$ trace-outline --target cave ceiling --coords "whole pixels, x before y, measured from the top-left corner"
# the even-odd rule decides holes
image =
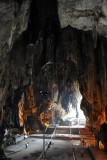
[[[35,110],[38,114],[39,118],[41,118],[43,103],[47,105],[46,109],[52,110],[54,107],[61,119],[69,110],[68,103],[72,103],[72,107],[75,108],[78,102],[78,98],[81,94],[83,97],[81,106],[86,116],[90,118],[94,122],[101,125],[102,123],[106,122],[105,108],[107,103],[107,41],[107,4],[106,0],[76,0],[78,1],[70,0],[25,0],[8,0],[10,1],[1,0],[0,3],[0,111],[1,109],[0,124],[3,120],[3,114],[2,116],[3,108],[6,114],[10,112],[15,113],[15,117],[10,119],[11,125],[19,125],[16,110],[23,94],[26,96],[26,88],[31,91],[32,90],[27,88],[32,86],[34,99],[36,108]],[[47,96],[45,98],[41,97],[40,91],[47,92]],[[47,102],[42,102],[44,98]],[[93,114],[93,117],[90,115]]]
[[[58,0],[58,13],[60,21],[61,27],[63,28],[67,26],[68,25],[70,25],[75,28],[86,31],[89,30],[90,30],[94,31],[96,27],[99,35],[103,35],[103,36],[107,37],[107,1],[105,0],[89,0],[91,1],[85,0],[86,1],[80,0]]]

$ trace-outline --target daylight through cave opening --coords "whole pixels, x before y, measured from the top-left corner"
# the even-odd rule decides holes
[[[79,90],[79,85],[76,81],[75,84],[74,82],[71,88],[69,96],[68,108],[67,113],[64,115],[63,120],[66,121],[72,121],[72,124],[76,125],[74,124],[76,124],[80,125],[78,124],[80,123],[85,125],[86,123],[86,118],[83,111],[82,112],[81,106],[82,96]],[[75,121],[76,119],[76,123],[74,123]]]
[[[36,103],[36,99],[34,95],[32,86],[27,87],[25,93],[22,94],[21,99],[18,104],[19,110],[19,116],[20,126],[23,126],[25,131],[32,133],[32,132],[35,133],[39,128],[41,131],[40,125],[41,127],[45,126],[49,126],[51,124],[56,124],[60,125],[65,124],[64,121],[71,121],[73,125],[81,124],[85,125],[86,123],[86,119],[84,113],[81,108],[80,105],[81,107],[82,96],[79,90],[79,86],[78,82],[73,82],[70,88],[65,91],[62,95],[60,95],[60,98],[58,102],[55,102],[54,96],[58,96],[60,93],[60,91],[58,94],[57,86],[58,85],[54,85],[55,88],[56,86],[56,89],[51,91],[53,95],[53,99],[49,97],[50,96],[40,99],[40,100],[38,104]]]

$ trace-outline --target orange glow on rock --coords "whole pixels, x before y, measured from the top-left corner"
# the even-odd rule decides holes
[[[48,110],[47,110],[45,111],[44,111],[40,114],[39,119],[43,125],[48,126],[49,126],[50,121],[49,123],[50,115],[50,114]]]
[[[33,92],[33,90],[32,86],[31,86],[27,88],[26,91],[26,102],[24,112],[24,120],[26,121],[28,116],[34,115],[36,113],[37,109],[35,100]]]
[[[43,125],[48,126],[50,122],[50,111],[48,110],[49,102],[50,102],[49,99],[47,103],[47,100],[45,100],[41,103],[44,103],[39,105],[41,106],[36,106],[36,101],[34,95],[32,86],[31,86],[27,88],[25,94],[25,103],[24,100],[24,93],[23,96],[20,101],[18,105],[19,109],[19,114],[20,126],[22,126],[25,124],[23,123],[27,121],[27,117],[29,116],[30,118],[30,116],[35,117],[35,121],[37,118]],[[26,127],[24,130],[25,134],[26,132]],[[38,111],[39,109],[39,113]],[[40,112],[41,111],[43,112]]]
[[[99,143],[99,149],[104,150],[104,146],[100,140]]]
[[[33,90],[32,86],[31,86],[27,88],[26,91],[26,98],[27,96],[26,103],[26,108],[33,108],[37,105],[36,104],[34,97]]]
[[[24,116],[23,118],[24,114],[23,116],[24,104],[24,95],[23,93],[20,101],[18,104],[19,112],[19,120],[20,126],[23,126],[24,124]]]

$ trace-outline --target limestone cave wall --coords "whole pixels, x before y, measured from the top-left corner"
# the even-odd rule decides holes
[[[83,97],[81,104],[81,107],[84,112],[86,117],[89,117],[91,123],[92,123],[99,128],[107,119],[107,63],[107,43],[106,8],[107,6],[106,1],[94,0],[89,2],[81,0],[81,4],[77,1],[43,0],[13,0],[6,1],[2,0],[0,2],[0,35],[1,33],[0,40],[0,124],[2,128],[19,126],[18,109],[18,103],[20,102],[21,98],[27,87],[32,86],[33,88],[33,93],[35,101],[35,106],[32,107],[36,108],[35,113],[38,119],[37,123],[41,126],[39,117],[45,109],[52,111],[54,122],[54,114],[57,113],[60,120],[69,110],[69,103],[72,103],[72,108],[76,108],[80,94],[81,93]],[[41,96],[41,92],[47,92],[47,96],[44,98]],[[40,109],[40,103],[42,107],[45,100],[48,100],[48,103],[45,103],[45,107]],[[25,102],[28,97],[25,96]]]

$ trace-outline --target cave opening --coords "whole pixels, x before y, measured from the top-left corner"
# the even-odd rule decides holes
[[[66,121],[71,121],[73,125],[77,125],[72,121],[74,120],[74,122],[77,118],[77,124],[78,126],[80,124],[85,126],[86,124],[86,118],[83,111],[81,110],[80,105],[81,107],[81,102],[82,98],[81,94],[79,95],[78,95],[77,99],[77,103],[76,108],[73,107],[72,102],[69,102],[69,104],[68,109],[69,107],[68,112],[64,117],[63,120]]]
[[[45,91],[44,93],[41,89],[39,95],[40,96],[40,100],[37,105],[36,100],[32,86],[30,86],[26,88],[26,92],[22,94],[21,98],[18,104],[19,111],[19,115],[20,127],[24,127],[24,133],[30,134],[34,133],[35,135],[38,131],[38,130],[42,131],[44,129],[44,125],[46,127],[54,126],[53,127],[57,125],[58,126],[63,126],[62,128],[65,126],[70,126],[68,125],[77,126],[84,126],[85,128],[86,122],[86,118],[82,110],[81,111],[81,106],[82,96],[79,90],[79,84],[76,82],[74,82],[71,87],[67,90],[62,92],[63,96],[61,94],[61,100],[57,101],[54,99],[56,95],[60,94],[60,91],[58,94],[58,90],[57,85],[54,84],[53,87],[52,93]],[[52,94],[54,95],[51,97]],[[53,91],[54,89],[54,93]],[[65,106],[66,104],[66,108]]]

